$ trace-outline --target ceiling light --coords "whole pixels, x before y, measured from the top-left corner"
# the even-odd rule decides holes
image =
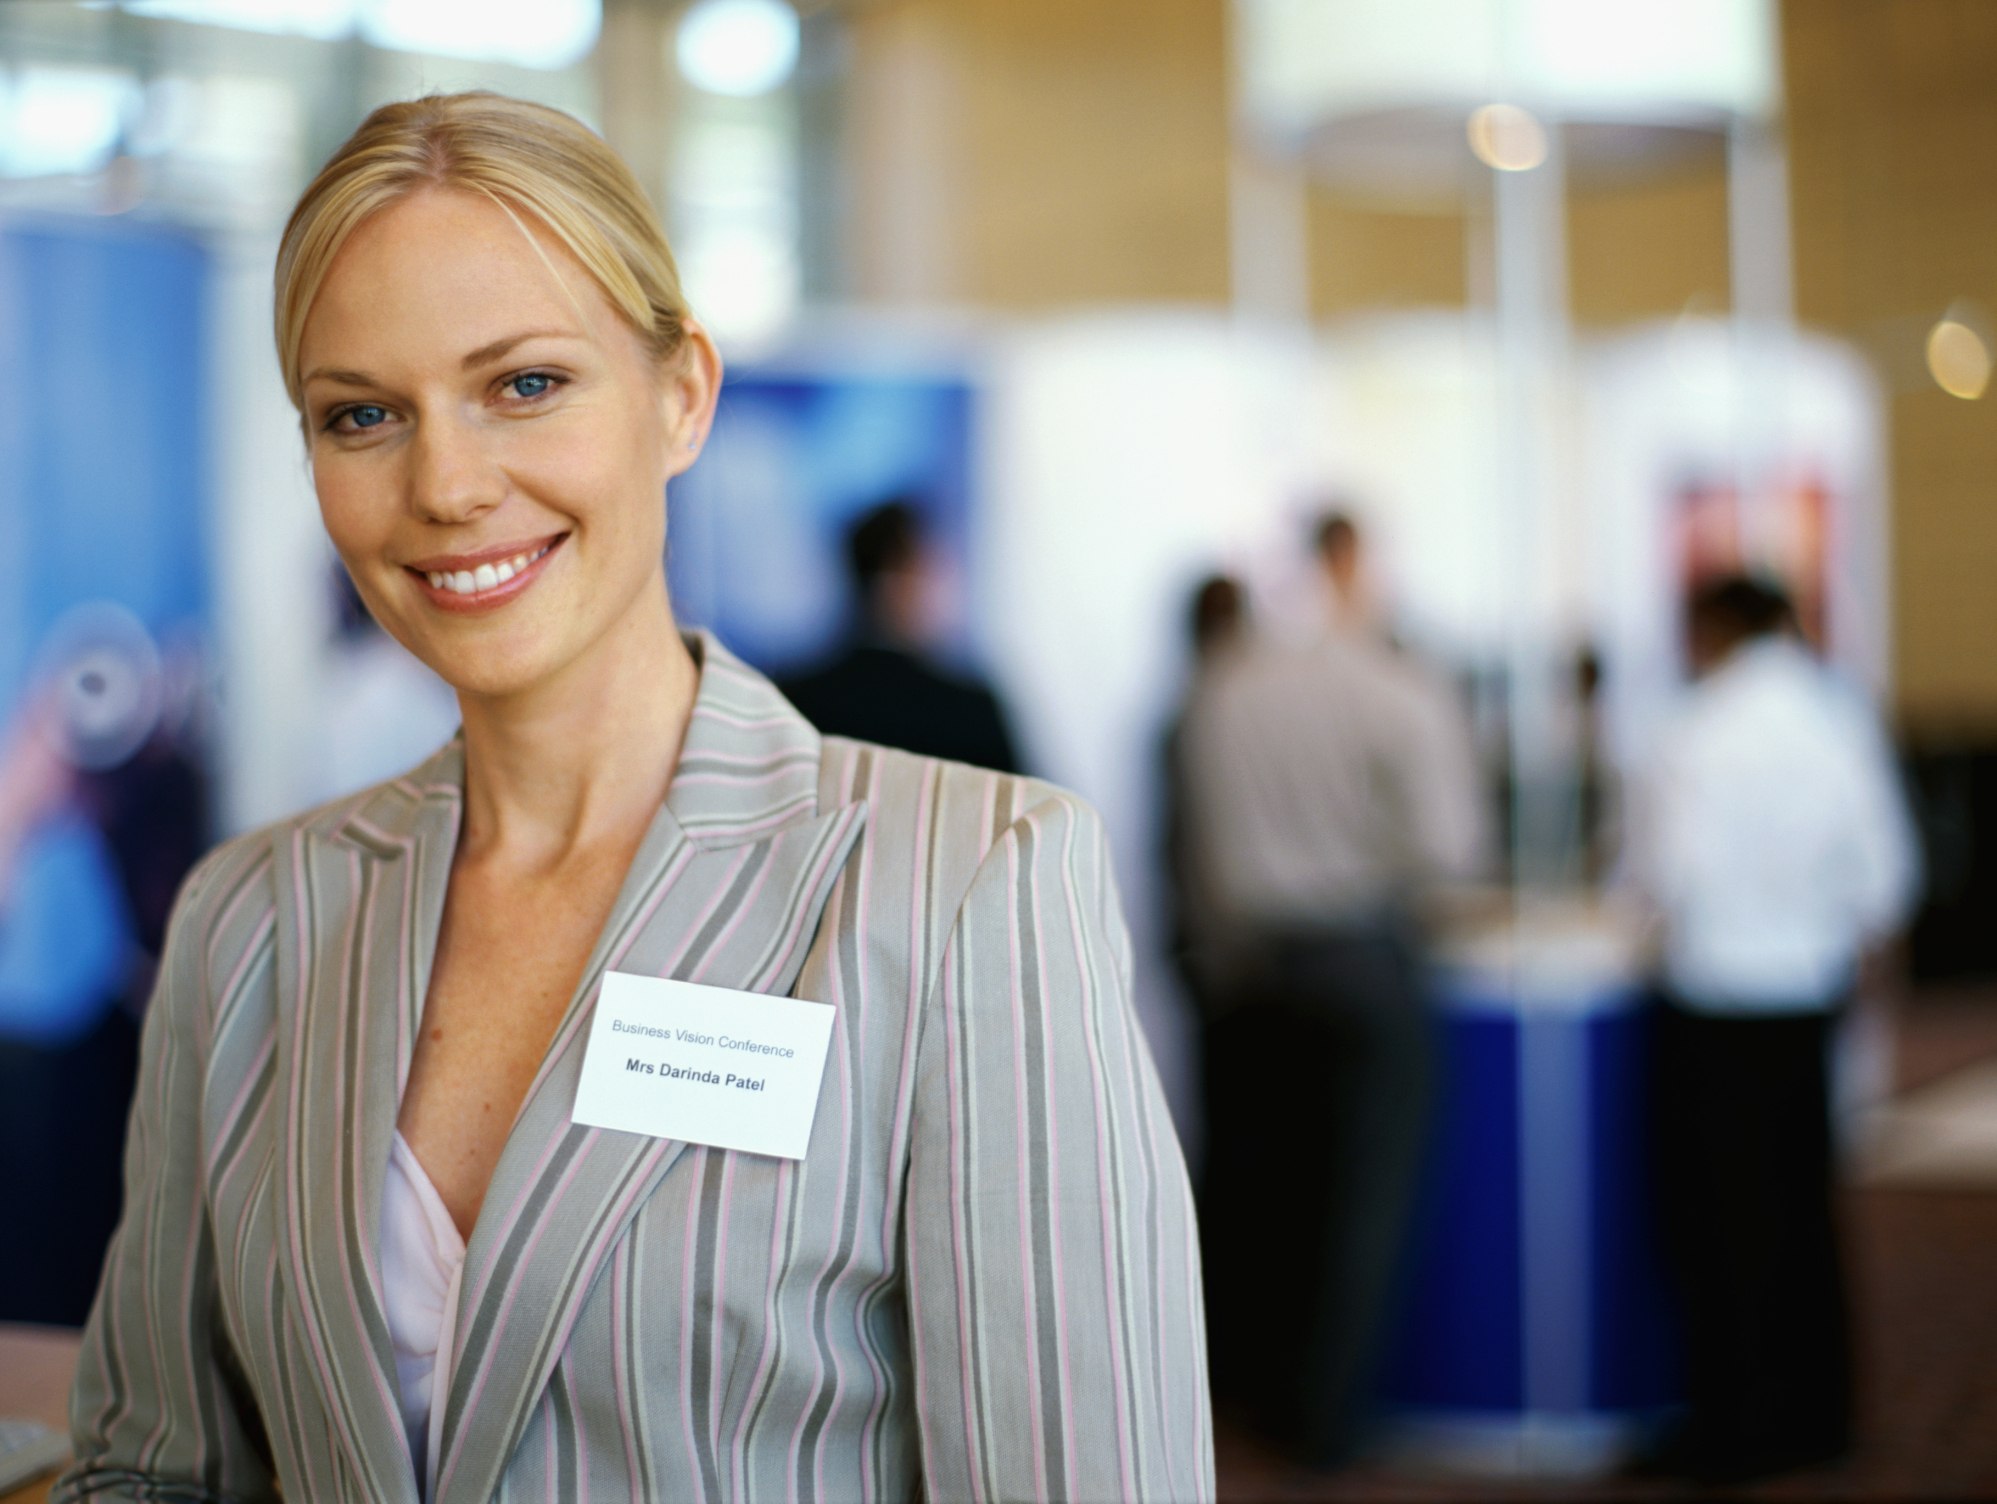
[[[1946,393],[1965,400],[1975,400],[1983,394],[1991,375],[1992,357],[1984,340],[1970,325],[1946,316],[1929,333],[1926,345],[1927,362],[1934,380]]]
[[[354,0],[124,0],[123,10],[136,15],[269,33],[299,35],[325,41],[349,35],[354,25]]]
[[[553,70],[569,67],[585,58],[594,46],[601,24],[601,0],[361,0],[358,6],[361,35],[374,46],[410,52],[501,62],[534,69]]]
[[[102,168],[118,147],[130,121],[136,117],[142,97],[137,80],[130,74],[108,70],[34,67],[21,71],[6,99],[4,130],[0,130],[0,170],[17,177],[93,172]]]
[[[122,0],[127,13],[155,18],[327,40],[345,38],[357,29],[368,44],[385,49],[496,62],[543,70],[564,69],[582,60],[593,48],[601,26],[601,0]]]
[[[780,87],[794,72],[799,50],[798,14],[781,0],[698,0],[683,16],[676,37],[676,61],[687,82],[708,92],[739,97],[756,97]]]
[[[1548,141],[1545,129],[1533,115],[1518,106],[1494,102],[1471,113],[1467,131],[1470,146],[1478,158],[1492,168],[1504,171],[1525,171],[1539,166],[1547,157]]]

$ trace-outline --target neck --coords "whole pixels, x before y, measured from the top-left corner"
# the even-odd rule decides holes
[[[618,841],[635,847],[670,787],[698,686],[699,670],[675,626],[662,579],[587,657],[533,689],[494,697],[459,694],[465,734],[466,803],[458,860],[499,863],[537,874],[555,871],[570,857]]]
[[[1328,622],[1335,631],[1365,635],[1372,626],[1370,602],[1362,585],[1355,574],[1325,565],[1323,571]]]

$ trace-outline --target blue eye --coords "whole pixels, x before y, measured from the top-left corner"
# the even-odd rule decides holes
[[[385,409],[372,405],[362,405],[347,409],[340,417],[352,427],[358,429],[366,429],[378,425],[386,420],[387,414]]]
[[[509,383],[517,396],[525,398],[534,398],[542,395],[553,386],[552,378],[544,373],[527,373],[511,378]]]

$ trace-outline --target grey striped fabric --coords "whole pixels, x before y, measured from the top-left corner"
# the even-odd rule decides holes
[[[1052,786],[819,736],[767,684],[708,638],[698,701],[671,794],[647,835],[504,1152],[468,1247],[454,1366],[437,1380],[444,1438],[433,1499],[471,1500],[1174,1500],[1212,1497],[1211,1443],[1192,1209],[1178,1147],[1129,1003],[1130,959],[1101,829],[1089,808]],[[127,1207],[88,1329],[72,1407],[78,1459],[53,1497],[415,1501],[417,1486],[399,1418],[377,1265],[383,1181],[459,824],[463,754],[454,744],[409,776],[220,848],[191,877],[178,907],[148,1028],[128,1156]],[[606,968],[807,997],[839,1009],[808,1157],[796,1163],[571,1124],[569,1118],[597,985]]]

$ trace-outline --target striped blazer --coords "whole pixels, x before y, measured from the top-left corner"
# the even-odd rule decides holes
[[[704,638],[702,680],[681,761],[510,1136],[469,1242],[452,1366],[436,1378],[443,1428],[435,1500],[1203,1500],[1214,1488],[1194,1223],[1180,1153],[1129,1001],[1130,957],[1098,818],[1074,797],[1047,785],[819,735],[758,675]],[[180,899],[149,1020],[128,1152],[126,1209],[89,1324],[72,1404],[77,1460],[54,1497],[416,1501],[380,1287],[379,1225],[386,1164],[423,1001],[462,809],[463,753],[455,743],[408,776],[221,847],[195,871]],[[837,1017],[807,1158],[793,1162],[572,1124],[570,1117],[597,986],[606,968],[831,1002]]]

